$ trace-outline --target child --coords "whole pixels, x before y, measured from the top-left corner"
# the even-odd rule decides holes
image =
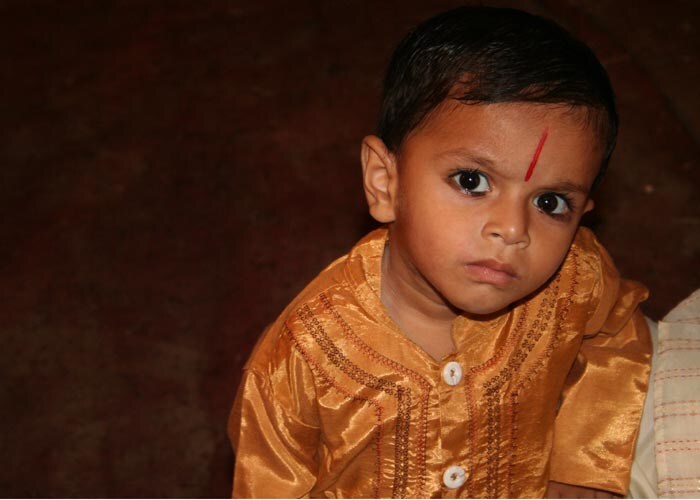
[[[347,254],[322,271],[263,334],[247,363],[228,427],[237,459],[233,496],[274,497],[479,497],[608,496],[626,493],[633,450],[647,383],[650,349],[647,326],[636,305],[648,295],[642,285],[620,279],[609,257],[590,231],[579,227],[580,217],[594,207],[589,195],[603,174],[616,140],[617,117],[609,78],[591,51],[550,21],[515,10],[464,6],[424,22],[400,44],[392,59],[385,82],[378,136],[365,137],[361,152],[364,186],[371,215],[385,226],[367,235]]]

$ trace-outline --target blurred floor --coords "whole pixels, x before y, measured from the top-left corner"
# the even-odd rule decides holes
[[[225,433],[226,418],[243,363],[260,331],[312,276],[374,226],[366,213],[359,175],[358,146],[363,134],[373,132],[382,72],[394,43],[416,22],[459,1],[244,1],[0,0],[0,278],[0,374],[2,387],[0,492],[5,496],[182,497],[228,496],[233,459]],[[592,46],[609,70],[618,94],[623,130],[609,175],[597,197],[597,214],[590,220],[625,276],[645,282],[652,291],[644,311],[657,319],[700,284],[699,260],[700,63],[700,4],[694,1],[642,2],[634,0],[485,2],[515,6],[555,18]]]

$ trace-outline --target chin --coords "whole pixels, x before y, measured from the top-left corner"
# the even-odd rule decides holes
[[[512,302],[503,303],[503,302],[479,304],[476,305],[472,304],[466,305],[463,307],[457,307],[464,314],[468,316],[481,316],[485,319],[502,314],[511,308]]]

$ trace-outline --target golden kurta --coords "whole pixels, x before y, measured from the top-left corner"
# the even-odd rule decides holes
[[[380,302],[381,260],[387,236],[385,228],[370,233],[347,254],[326,268],[287,308],[265,332],[247,363],[228,429],[236,452],[233,494],[237,497],[542,497],[549,480],[625,493],[639,420],[647,386],[650,348],[647,326],[636,305],[648,295],[644,287],[634,282],[621,280],[610,259],[590,231],[581,228],[559,272],[539,291],[498,316],[485,318],[457,317],[451,330],[457,351],[438,362],[402,334]]]

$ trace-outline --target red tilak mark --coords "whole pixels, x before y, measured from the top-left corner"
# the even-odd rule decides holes
[[[549,130],[545,129],[541,137],[534,153],[533,158],[529,166],[524,179],[525,182],[529,181],[532,175],[540,155],[543,147],[548,135],[548,131]]]

